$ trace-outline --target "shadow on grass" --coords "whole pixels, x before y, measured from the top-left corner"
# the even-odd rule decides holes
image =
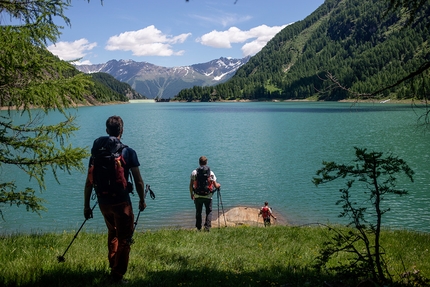
[[[308,270],[294,270],[294,268],[287,270],[284,268],[273,268],[269,270],[261,270],[253,272],[242,272],[238,273],[233,270],[229,272],[220,272],[217,270],[198,270],[194,271],[186,270],[179,272],[172,273],[164,271],[160,272],[146,274],[145,280],[142,284],[149,284],[152,286],[193,286],[200,287],[223,286],[283,286],[287,287],[298,286],[323,286],[323,282],[328,279],[323,279],[320,275]]]
[[[330,282],[335,280],[333,278],[325,277],[311,270],[299,270],[292,267],[288,268],[275,266],[270,269],[261,270],[252,272],[236,272],[232,270],[228,272],[221,272],[217,270],[209,268],[205,270],[192,270],[186,269],[171,272],[167,271],[140,273],[137,268],[132,272],[138,276],[131,276],[126,274],[125,278],[129,281],[125,286],[194,286],[198,287],[225,286],[282,286],[286,287],[295,286],[329,286],[324,284],[324,281]],[[87,271],[88,267],[82,267],[82,272],[72,271],[65,269],[61,269],[46,271],[39,275],[34,276],[33,282],[0,282],[0,286],[10,287],[21,286],[25,287],[34,286],[56,286],[67,287],[71,286],[75,287],[84,286],[120,286],[109,281],[109,274],[104,270]]]

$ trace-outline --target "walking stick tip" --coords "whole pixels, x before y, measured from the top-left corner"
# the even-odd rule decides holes
[[[62,255],[58,256],[57,255],[57,259],[59,263],[61,263],[65,262],[65,260],[64,256],[60,256]]]

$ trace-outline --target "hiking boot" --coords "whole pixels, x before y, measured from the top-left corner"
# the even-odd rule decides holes
[[[116,280],[112,279],[111,282],[112,285],[115,286],[126,285],[130,282],[129,281],[124,279]]]
[[[115,276],[111,276],[110,279],[111,284],[116,285],[124,285],[129,283],[128,280],[127,280],[123,278],[119,278]]]

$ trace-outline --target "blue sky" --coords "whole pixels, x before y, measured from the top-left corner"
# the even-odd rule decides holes
[[[113,60],[133,60],[139,62],[146,62],[165,67],[184,66],[206,62],[223,57],[242,58],[248,55],[254,55],[278,32],[287,25],[304,19],[319,7],[325,1],[321,0],[215,0],[153,0],[103,0],[103,6],[99,0],[72,0],[72,6],[64,13],[71,21],[71,27],[65,26],[57,43],[49,45],[48,49],[65,61],[81,58],[80,62],[87,64],[98,64]]]

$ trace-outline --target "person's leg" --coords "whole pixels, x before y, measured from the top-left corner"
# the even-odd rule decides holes
[[[110,268],[112,268],[114,264],[115,260],[115,255],[117,251],[118,243],[116,232],[114,214],[110,205],[104,205],[100,204],[99,206],[101,212],[104,217],[105,222],[108,229],[108,244],[107,242],[108,250],[108,256],[109,264]]]
[[[196,224],[195,225],[198,230],[201,230],[202,224],[202,212],[203,202],[202,198],[195,198],[194,201],[196,209],[196,213],[195,216],[196,220]]]
[[[204,203],[205,207],[206,214],[205,225],[204,223],[205,230],[209,231],[211,227],[212,215],[212,199],[205,199]]]
[[[129,202],[125,202],[120,204],[112,206],[112,210],[114,214],[114,219],[116,230],[117,247],[116,252],[112,259],[111,274],[114,280],[121,280],[123,276],[126,272],[128,267],[130,248],[130,240],[133,232],[134,216],[131,204]]]

